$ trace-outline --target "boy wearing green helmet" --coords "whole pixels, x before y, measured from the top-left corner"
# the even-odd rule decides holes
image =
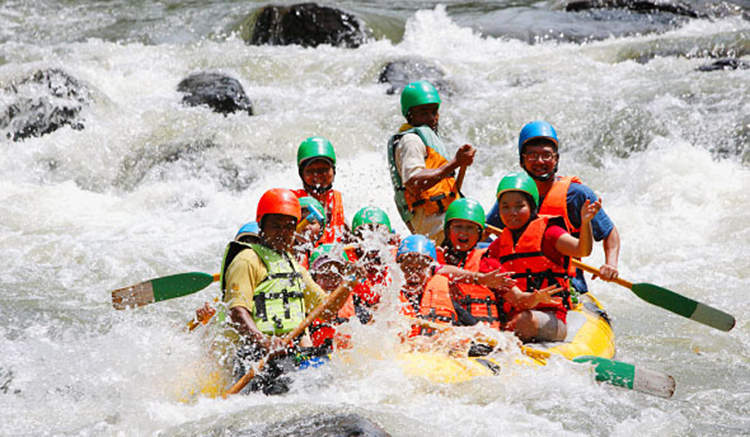
[[[443,220],[446,209],[455,200],[460,197],[453,174],[460,167],[469,167],[473,162],[475,150],[471,145],[466,144],[460,147],[452,159],[450,159],[444,144],[438,134],[440,97],[433,85],[426,81],[412,82],[403,89],[401,96],[401,111],[407,121],[388,142],[388,160],[391,179],[395,192],[394,196],[399,213],[411,232],[426,235],[439,244],[443,241]]]
[[[292,191],[300,198],[305,197],[312,197],[325,207],[326,225],[319,243],[332,243],[340,240],[347,230],[341,193],[332,187],[335,178],[336,168],[336,157],[334,149],[330,141],[320,136],[313,136],[302,141],[298,149],[297,158],[298,169],[304,188]]]
[[[505,226],[500,236],[490,246],[480,268],[481,271],[490,271],[502,267],[504,271],[512,274],[516,285],[500,287],[501,296],[505,301],[504,309],[509,320],[504,329],[513,330],[522,341],[563,341],[567,335],[566,314],[570,306],[569,293],[569,278],[574,274],[569,257],[582,257],[590,254],[593,243],[591,221],[601,208],[600,202],[586,201],[580,211],[582,225],[579,239],[567,232],[563,218],[538,214],[539,195],[536,183],[525,173],[514,173],[506,174],[498,186],[497,194],[500,216]],[[551,297],[562,291],[562,297]]]

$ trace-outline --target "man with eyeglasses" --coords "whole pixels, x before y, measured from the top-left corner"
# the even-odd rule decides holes
[[[576,176],[561,177],[556,175],[559,162],[557,133],[547,121],[534,121],[524,126],[519,135],[520,166],[535,180],[540,196],[540,207],[539,214],[559,216],[563,217],[571,234],[577,237],[581,222],[580,213],[581,207],[587,199],[593,202],[598,200],[597,195]],[[606,281],[612,281],[618,277],[618,264],[620,241],[618,230],[603,209],[591,221],[594,239],[603,243],[605,262],[600,268],[601,278]],[[588,291],[582,272],[579,268],[571,284],[580,294]],[[487,217],[487,223],[499,228],[503,227],[496,202]]]

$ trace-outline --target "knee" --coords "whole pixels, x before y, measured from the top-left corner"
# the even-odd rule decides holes
[[[539,332],[539,324],[533,312],[529,311],[524,311],[514,316],[510,325],[514,327],[514,331],[521,341],[526,342],[533,340]]]

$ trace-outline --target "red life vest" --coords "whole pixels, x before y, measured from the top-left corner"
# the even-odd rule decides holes
[[[314,320],[308,329],[314,347],[326,346],[347,347],[349,342],[348,336],[341,335],[337,335],[335,326],[348,322],[351,317],[355,315],[355,309],[352,295],[350,295],[344,305],[339,311],[335,319],[325,322],[319,319]]]
[[[574,227],[570,221],[567,209],[567,194],[571,183],[582,184],[581,180],[575,176],[568,176],[555,181],[548,193],[544,198],[539,210],[539,215],[558,216],[563,218],[568,231],[572,234],[577,234],[580,230]]]
[[[449,324],[455,324],[457,320],[457,315],[450,296],[449,281],[447,277],[440,275],[434,275],[427,283],[420,300],[419,308],[415,308],[402,293],[398,294],[403,304],[400,312],[405,316],[422,318],[431,322]],[[434,331],[427,327],[414,325],[410,332],[409,337],[413,337],[419,335],[433,335]]]
[[[341,193],[335,189],[331,189],[326,192],[326,198],[323,204],[326,216],[326,226],[323,235],[320,239],[317,244],[330,244],[341,240],[345,226],[345,221],[343,205]],[[292,190],[298,198],[307,197],[315,197],[302,189]]]
[[[564,266],[560,266],[549,259],[542,253],[542,242],[545,230],[547,229],[550,216],[541,216],[529,223],[523,233],[514,245],[512,233],[509,228],[505,228],[500,237],[499,260],[505,271],[514,272],[513,277],[519,289],[525,292],[532,292],[553,285],[560,285],[564,290],[562,304],[541,304],[533,309],[539,310],[552,310],[560,320],[565,321],[567,310],[570,306],[569,296],[567,292],[569,288],[569,279],[576,274],[570,263],[569,257],[565,257]]]

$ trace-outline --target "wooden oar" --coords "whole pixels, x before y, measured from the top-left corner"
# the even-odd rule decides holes
[[[112,302],[115,309],[121,310],[130,307],[137,307],[161,301],[184,296],[195,293],[203,289],[215,281],[219,281],[219,274],[213,275],[197,272],[192,272],[173,275],[149,280],[132,286],[114,290],[112,293]]]
[[[319,318],[321,314],[326,308],[328,303],[339,298],[343,294],[349,293],[356,283],[352,281],[345,281],[327,297],[325,301],[319,305],[305,318],[301,324],[283,338],[283,344],[285,348],[289,346],[295,338],[301,335],[305,330],[315,319]],[[260,361],[257,366],[257,370],[251,369],[221,396],[225,399],[229,395],[235,394],[241,391],[255,376],[259,372],[264,368],[266,363],[269,359],[270,353]]]
[[[734,316],[664,288],[648,283],[632,283],[618,278],[612,281],[633,291],[636,296],[647,302],[687,318],[723,331],[729,331],[734,327],[736,322]],[[572,263],[577,267],[594,274],[600,275],[600,270],[571,258]],[[502,230],[488,224],[485,229],[499,236]]]
[[[631,364],[595,356],[579,356],[571,360],[576,363],[593,363],[597,381],[607,383],[611,385],[652,395],[669,399],[674,393],[676,385],[674,378],[670,375],[663,373],[638,367]],[[540,350],[527,346],[522,346],[522,351],[527,355],[533,358],[547,360],[553,355],[549,351]]]
[[[464,178],[466,173],[467,167],[465,166],[461,166],[459,172],[458,176],[457,176],[455,184],[456,190],[460,193]]]
[[[669,290],[649,283],[632,283],[617,277],[613,282],[631,290],[636,295],[643,300],[679,315],[723,331],[730,331],[735,325],[736,321],[732,315]],[[574,259],[571,259],[573,265],[595,275],[600,275],[600,270]]]

